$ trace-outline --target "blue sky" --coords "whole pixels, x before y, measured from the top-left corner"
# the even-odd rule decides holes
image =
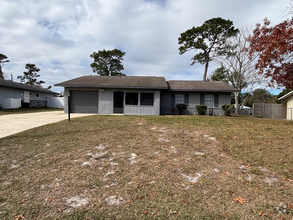
[[[116,48],[126,52],[123,63],[125,75],[134,76],[163,76],[168,80],[202,80],[204,65],[197,64],[190,66],[191,58],[195,52],[189,52],[179,56],[178,38],[182,32],[193,27],[202,25],[204,21],[216,17],[232,20],[237,28],[254,27],[256,23],[261,23],[266,16],[274,25],[289,17],[287,9],[290,5],[290,0],[207,0],[203,1],[197,0],[68,0],[52,0],[48,1],[34,0],[0,0],[0,52],[8,56],[10,63],[5,64],[3,70],[8,79],[12,73],[14,81],[18,81],[16,76],[22,75],[26,63],[33,63],[40,68],[40,79],[46,82],[45,87],[80,76],[94,74],[89,66],[93,61],[89,54],[104,49],[108,50]],[[218,67],[211,62],[208,73],[210,73]],[[52,91],[62,92],[63,87],[53,87]]]

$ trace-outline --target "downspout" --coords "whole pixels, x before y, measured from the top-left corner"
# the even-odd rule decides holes
[[[67,96],[68,104],[67,108],[68,106],[68,121],[70,121],[70,109],[71,111],[70,106],[70,100],[71,102],[70,98],[71,100],[70,96],[71,98],[70,94],[70,90],[69,89]]]

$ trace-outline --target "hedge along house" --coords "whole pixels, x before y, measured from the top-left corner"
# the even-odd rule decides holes
[[[196,109],[196,105],[203,104],[214,108],[218,115],[223,114],[222,105],[231,103],[231,93],[239,90],[223,82],[205,81],[166,81],[164,77],[144,76],[95,76],[84,76],[60,83],[54,86],[64,86],[65,102],[64,110],[67,114],[69,109],[70,113],[118,114],[141,115],[177,114],[178,113],[173,107],[180,103],[185,103],[189,106],[182,114],[197,114]]]
[[[65,102],[64,109],[67,114],[68,110],[68,105],[70,113],[87,113],[110,114],[149,115],[160,115],[160,102],[161,90],[167,90],[167,84],[164,77],[126,76],[84,76],[54,85],[57,86],[61,86],[65,87]]]
[[[182,114],[192,115],[197,114],[196,105],[205,105],[208,107],[207,114],[212,113],[215,115],[223,115],[222,104],[231,104],[231,92],[237,92],[238,90],[232,86],[225,83],[221,81],[167,81],[168,89],[162,92],[161,99],[161,114],[177,114],[178,112],[175,108],[171,108],[178,104],[183,103],[187,104],[187,109]]]
[[[59,94],[58,93],[39,87],[26,84],[23,84],[7,80],[0,79],[0,104],[6,99],[16,99],[20,100],[22,106],[25,107],[47,107],[47,97],[54,97]]]

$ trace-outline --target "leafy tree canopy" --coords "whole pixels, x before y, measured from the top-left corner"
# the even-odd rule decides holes
[[[37,78],[41,76],[37,74],[40,70],[41,69],[37,68],[35,64],[28,64],[30,63],[26,64],[25,69],[27,69],[27,72],[23,72],[23,76],[18,76],[17,79],[21,79],[20,80],[25,82],[25,84],[34,85],[40,85],[46,82],[42,81],[37,81]]]
[[[192,61],[191,65],[194,65],[196,63],[205,64],[205,68],[204,73],[203,80],[206,81],[206,79],[209,62],[213,60],[213,58],[225,54],[227,45],[225,45],[226,40],[231,37],[235,36],[240,30],[234,28],[232,21],[223,19],[219,17],[205,21],[203,25],[198,27],[194,27],[182,33],[178,40],[178,43],[183,46],[179,46],[179,54],[181,55],[188,51],[193,50],[198,50],[202,51],[198,53],[191,59]]]
[[[93,68],[92,69],[93,72],[103,76],[126,76],[120,71],[124,70],[124,68],[122,64],[123,57],[126,53],[118,49],[108,50],[106,51],[105,49],[97,52],[92,52],[94,53],[89,56],[94,59],[94,62],[89,65]]]
[[[223,67],[221,67],[217,68],[210,77],[209,79],[212,81],[222,81],[232,85],[236,88],[240,90],[241,90],[247,87],[248,85],[248,83],[244,75],[239,73],[240,72],[231,72]]]
[[[223,66],[218,68],[211,73],[213,74],[209,76],[207,80],[210,81],[222,81],[226,83],[229,83],[230,81],[227,74],[228,74],[228,72]]]
[[[2,65],[3,67],[4,63],[11,62],[6,58],[9,58],[5,55],[0,53],[0,79],[4,79],[4,74],[2,70]]]
[[[245,104],[246,105],[252,107],[252,104],[255,103],[275,103],[275,97],[270,92],[265,89],[261,88],[257,89],[255,89],[246,101]]]
[[[293,62],[292,64],[293,46],[292,42],[293,40],[293,18],[289,19],[291,20],[286,20],[274,26],[271,26],[271,22],[266,19],[265,18],[263,24],[257,24],[252,36],[248,39],[250,43],[249,51],[251,55],[255,53],[260,53],[257,63],[255,67],[259,70],[259,73],[264,75],[264,77],[271,79],[269,86],[273,87],[276,86],[277,88],[284,87],[288,89],[293,87]]]

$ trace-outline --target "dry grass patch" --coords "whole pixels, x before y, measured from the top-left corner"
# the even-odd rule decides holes
[[[11,219],[21,214],[27,219],[181,219],[245,219],[282,218],[275,208],[281,203],[286,204],[286,214],[281,215],[286,218],[292,218],[293,212],[292,170],[293,130],[291,122],[255,119],[244,117],[201,117],[187,116],[177,117],[93,116],[74,119],[70,122],[65,121],[50,125],[44,126],[9,137],[1,139],[0,174],[1,187],[0,204],[0,218]]]

